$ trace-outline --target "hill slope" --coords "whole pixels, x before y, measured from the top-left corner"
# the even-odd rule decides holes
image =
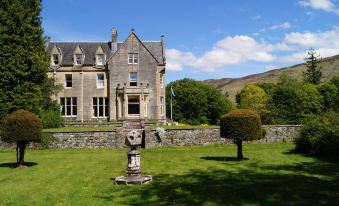
[[[300,64],[292,66],[279,69],[271,70],[263,73],[255,74],[247,76],[240,78],[233,78],[213,79],[205,80],[204,82],[209,84],[215,87],[219,90],[224,94],[228,92],[231,101],[235,102],[235,97],[236,93],[240,91],[246,84],[261,82],[267,82],[276,83],[280,75],[284,72],[300,80],[302,79],[302,74],[306,68],[304,64]],[[326,81],[339,74],[339,55],[325,58],[319,63],[319,65],[323,74],[322,81]]]

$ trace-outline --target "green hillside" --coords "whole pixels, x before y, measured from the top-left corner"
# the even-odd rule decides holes
[[[250,83],[265,82],[269,82],[276,83],[280,75],[284,72],[298,79],[302,79],[302,73],[307,68],[302,64],[292,66],[279,69],[271,70],[263,73],[255,74],[239,78],[232,78],[214,79],[203,81],[215,87],[220,90],[223,94],[228,92],[231,101],[235,102],[235,97],[236,93],[242,89],[245,85]],[[339,74],[339,55],[326,58],[323,58],[319,65],[323,74],[322,81],[326,81]]]

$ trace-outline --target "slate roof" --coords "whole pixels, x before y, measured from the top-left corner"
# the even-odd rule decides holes
[[[55,45],[61,50],[62,54],[62,60],[61,65],[73,65],[73,58],[74,52],[77,46],[79,45],[82,49],[85,55],[85,58],[84,65],[94,65],[95,63],[95,54],[99,46],[101,46],[105,54],[107,59],[112,55],[111,48],[111,43],[109,42],[49,42],[47,49],[48,54],[51,54],[51,52]],[[162,46],[160,41],[148,41],[146,42],[142,42],[145,46],[152,54],[157,60],[161,65],[163,62]],[[119,48],[122,43],[118,43],[118,50]]]

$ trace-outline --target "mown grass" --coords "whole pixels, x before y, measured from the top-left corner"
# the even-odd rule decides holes
[[[132,186],[114,185],[111,178],[125,174],[127,159],[126,155],[127,149],[32,150],[27,151],[26,161],[33,162],[31,167],[25,168],[10,168],[10,163],[15,161],[15,150],[0,150],[0,205],[132,205],[136,206],[147,205],[337,205],[339,201],[339,163],[332,163],[293,153],[294,144],[288,143],[279,144],[244,144],[244,155],[249,159],[241,162],[235,160],[236,150],[235,145],[192,147],[166,147],[141,150],[142,156],[142,169],[144,174],[151,174],[155,178],[150,185],[136,185]]]

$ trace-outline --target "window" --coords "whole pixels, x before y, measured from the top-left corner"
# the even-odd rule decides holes
[[[82,56],[84,55],[80,54],[77,54],[75,55],[76,59],[76,65],[81,65],[82,63]]]
[[[97,54],[96,57],[96,63],[99,67],[100,66],[104,65],[105,59],[104,54]]]
[[[147,117],[148,115],[148,96],[145,95],[144,98],[144,117]]]
[[[65,88],[71,88],[72,86],[72,74],[65,74]]]
[[[164,97],[160,97],[160,106],[161,112],[161,116],[164,116]]]
[[[93,100],[93,117],[107,117],[109,112],[108,111],[108,98],[104,97],[94,97]]]
[[[61,108],[61,112],[62,116],[69,117],[76,117],[77,115],[77,98],[75,97],[61,97],[60,100]]]
[[[128,64],[138,64],[138,54],[136,53],[129,53],[128,56]]]
[[[130,86],[137,86],[137,72],[130,72]]]
[[[104,88],[104,74],[102,73],[98,74],[97,75],[97,88]]]
[[[163,88],[163,74],[160,74],[160,88]]]
[[[128,96],[128,115],[132,116],[136,116],[140,114],[140,107],[139,96]]]
[[[55,65],[59,65],[59,54],[53,54],[52,56],[53,60],[53,64]]]

